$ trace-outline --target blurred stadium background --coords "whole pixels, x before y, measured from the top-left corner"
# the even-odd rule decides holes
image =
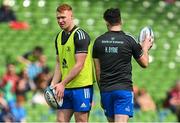
[[[134,84],[147,90],[151,95],[158,107],[157,112],[135,112],[135,117],[129,121],[140,121],[144,122],[146,121],[155,122],[164,121],[162,122],[172,121],[176,121],[176,117],[170,112],[166,117],[162,119],[160,113],[162,110],[162,100],[166,97],[166,93],[174,83],[174,81],[180,77],[180,31],[178,31],[180,28],[180,1],[177,0],[173,3],[168,3],[163,0],[10,0],[10,5],[15,12],[18,20],[27,22],[30,27],[28,30],[16,30],[10,29],[7,23],[0,23],[0,78],[3,74],[5,72],[7,59],[12,59],[16,60],[17,56],[21,55],[38,45],[43,47],[45,54],[47,57],[47,62],[52,71],[54,69],[55,61],[55,53],[54,42],[56,34],[58,33],[60,29],[56,21],[55,13],[57,5],[61,3],[67,3],[72,5],[75,15],[75,23],[87,31],[90,35],[92,40],[107,30],[104,24],[102,17],[103,13],[106,8],[113,7],[118,7],[121,9],[123,22],[123,30],[132,34],[137,38],[141,28],[148,25],[151,26],[155,34],[155,42],[150,54],[150,65],[148,69],[141,69],[133,60],[133,76]],[[51,122],[55,121],[55,112],[47,106],[39,105],[32,107],[31,103],[27,101],[25,105],[27,112],[27,122],[37,121],[38,122]],[[98,122],[102,121],[106,121],[99,103],[99,94],[95,91],[95,98],[94,96],[95,105],[92,109],[90,117],[90,121]],[[28,101],[32,97],[32,93],[28,93]],[[2,0],[0,0],[1,4]]]

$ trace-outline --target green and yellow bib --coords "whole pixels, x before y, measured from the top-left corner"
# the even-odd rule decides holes
[[[68,74],[75,64],[75,53],[74,36],[75,32],[79,29],[77,27],[71,34],[67,41],[63,46],[61,43],[62,37],[62,33],[63,31],[60,32],[57,39],[57,43],[59,56],[60,64],[60,68],[62,76],[62,80],[64,80]],[[92,53],[91,49],[92,45],[90,44],[88,48],[88,54],[87,54],[83,69],[81,71],[75,78],[66,85],[66,88],[75,88],[82,87],[90,85],[92,85],[95,79],[94,78],[94,73],[92,57]]]

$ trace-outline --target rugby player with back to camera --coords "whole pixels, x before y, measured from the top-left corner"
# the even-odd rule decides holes
[[[98,83],[100,90],[101,99],[102,107],[107,118],[108,122],[128,122],[129,117],[133,117],[133,91],[132,76],[132,72],[131,57],[133,56],[141,67],[146,68],[148,65],[148,52],[152,44],[151,37],[146,37],[144,41],[140,44],[135,41],[132,37],[124,33],[121,29],[121,24],[122,26],[121,19],[120,10],[117,8],[109,8],[104,13],[104,18],[108,31],[103,34],[96,39],[94,43],[93,50],[93,56],[95,64],[96,70],[96,74],[98,79]]]

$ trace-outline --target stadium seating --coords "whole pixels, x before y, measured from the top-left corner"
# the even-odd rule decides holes
[[[5,70],[6,61],[10,59],[15,60],[17,56],[21,55],[35,46],[38,45],[42,46],[45,50],[45,55],[47,55],[48,60],[48,64],[53,70],[55,62],[55,53],[54,42],[56,35],[60,30],[56,21],[55,13],[57,5],[61,3],[67,3],[73,6],[75,14],[75,22],[89,33],[92,40],[107,30],[104,24],[105,24],[102,18],[103,11],[107,8],[112,7],[117,7],[121,8],[123,24],[123,30],[133,35],[137,38],[141,28],[148,25],[151,26],[155,34],[155,44],[150,52],[151,58],[151,62],[148,69],[141,69],[133,59],[133,80],[135,85],[147,89],[152,96],[156,103],[158,103],[165,98],[167,92],[172,85],[174,85],[174,81],[180,76],[180,34],[179,30],[180,26],[180,1],[176,0],[176,2],[171,4],[166,3],[162,0],[150,0],[152,1],[144,0],[98,0],[52,0],[10,0],[12,7],[16,12],[17,17],[19,21],[26,21],[31,27],[27,30],[14,30],[10,29],[7,23],[0,24],[0,78]],[[44,106],[38,106],[33,109],[30,104],[26,105],[28,115],[27,120],[40,122],[41,121],[54,121],[55,117],[55,113],[46,107],[46,111],[45,111]],[[106,121],[99,104],[99,95],[95,93],[96,103],[90,116],[90,121],[100,122],[101,121]],[[139,114],[135,114],[135,118],[131,121],[146,121],[151,122],[160,120],[157,116],[157,112],[151,112],[145,113],[140,112]],[[175,121],[175,116],[171,114],[163,121]],[[47,112],[43,114],[40,112]],[[2,0],[0,0],[1,4]]]

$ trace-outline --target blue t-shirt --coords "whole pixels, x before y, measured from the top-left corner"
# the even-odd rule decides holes
[[[14,117],[14,122],[21,122],[24,118],[25,120],[26,114],[26,112],[24,108],[22,107],[15,106],[15,107],[11,109],[11,112]]]

